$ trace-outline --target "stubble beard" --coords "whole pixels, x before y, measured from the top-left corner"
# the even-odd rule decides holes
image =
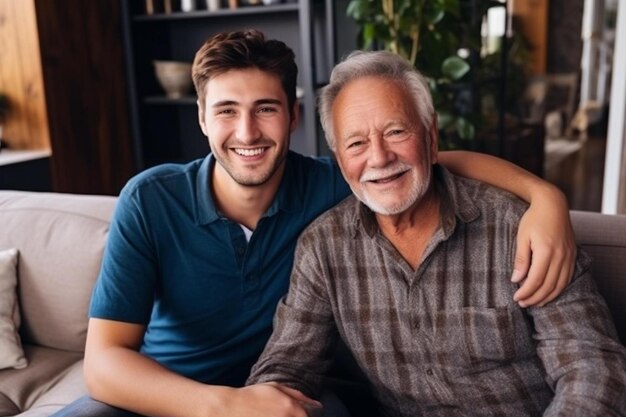
[[[233,181],[242,186],[250,187],[261,186],[268,182],[276,174],[286,158],[287,151],[284,151],[281,155],[277,155],[270,166],[262,172],[264,168],[262,163],[259,164],[250,168],[245,168],[245,173],[243,168],[237,168],[236,164],[221,154],[217,153],[213,150],[213,154],[217,162],[231,178]],[[228,154],[229,150],[224,151]]]
[[[407,210],[422,198],[428,191],[431,180],[432,169],[425,169],[421,176],[417,168],[413,168],[408,174],[412,176],[411,181],[413,185],[410,189],[406,197],[400,201],[394,204],[385,204],[379,201],[383,197],[374,198],[367,190],[364,184],[359,190],[352,189],[357,198],[371,210],[376,213],[382,215],[397,215]],[[393,191],[388,192],[393,194]]]

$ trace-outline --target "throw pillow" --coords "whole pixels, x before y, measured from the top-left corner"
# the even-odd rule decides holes
[[[0,252],[0,369],[11,368],[19,369],[27,366],[27,361],[25,357],[18,332],[20,323],[19,309],[16,290],[17,284],[17,271],[18,253],[17,249],[9,249]]]

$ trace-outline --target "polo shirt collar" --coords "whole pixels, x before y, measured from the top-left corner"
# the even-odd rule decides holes
[[[298,187],[297,175],[299,171],[296,168],[296,159],[292,151],[289,151],[286,160],[285,170],[275,198],[263,217],[267,217],[276,214],[280,211],[291,212],[296,212],[300,210],[303,205],[303,187]],[[213,155],[209,154],[202,162],[197,172],[196,177],[195,191],[196,197],[196,220],[198,224],[205,225],[223,218],[217,209],[210,185],[210,181],[214,166],[216,161]]]
[[[293,151],[289,151],[286,157],[286,162],[282,180],[272,204],[264,215],[269,216],[276,214],[279,210],[289,213],[298,212],[302,209],[304,202],[305,185],[308,185],[301,176],[304,175],[302,171],[297,165],[300,159]]]
[[[195,184],[196,192],[196,220],[198,224],[203,225],[210,223],[219,219],[220,217],[214,201],[210,185],[210,178],[215,161],[215,159],[212,154],[208,154],[202,162],[197,172]]]
[[[444,239],[449,238],[455,230],[457,220],[463,223],[469,223],[477,219],[480,215],[480,211],[468,193],[466,188],[458,183],[467,180],[456,177],[441,165],[436,164],[434,168],[434,176],[441,197],[442,226],[444,233]]]

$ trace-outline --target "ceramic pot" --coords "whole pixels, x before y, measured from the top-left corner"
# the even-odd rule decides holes
[[[180,4],[181,10],[181,11],[186,12],[194,11],[196,8],[195,0],[181,0]]]
[[[167,97],[173,99],[180,98],[189,93],[192,85],[191,68],[191,64],[186,62],[172,61],[160,61],[158,60],[153,62],[155,69],[155,74],[159,83],[165,92]]]

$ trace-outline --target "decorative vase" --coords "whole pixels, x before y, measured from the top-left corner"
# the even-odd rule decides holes
[[[209,11],[216,11],[220,9],[221,7],[221,1],[219,0],[207,0],[207,7]]]
[[[186,12],[194,11],[196,9],[195,0],[181,0],[180,7],[181,7],[181,11]]]
[[[153,62],[155,69],[155,73],[157,80],[165,92],[167,97],[173,99],[177,99],[186,95],[190,90],[192,85],[191,68],[191,64],[186,62],[172,61],[161,61],[157,60]]]

